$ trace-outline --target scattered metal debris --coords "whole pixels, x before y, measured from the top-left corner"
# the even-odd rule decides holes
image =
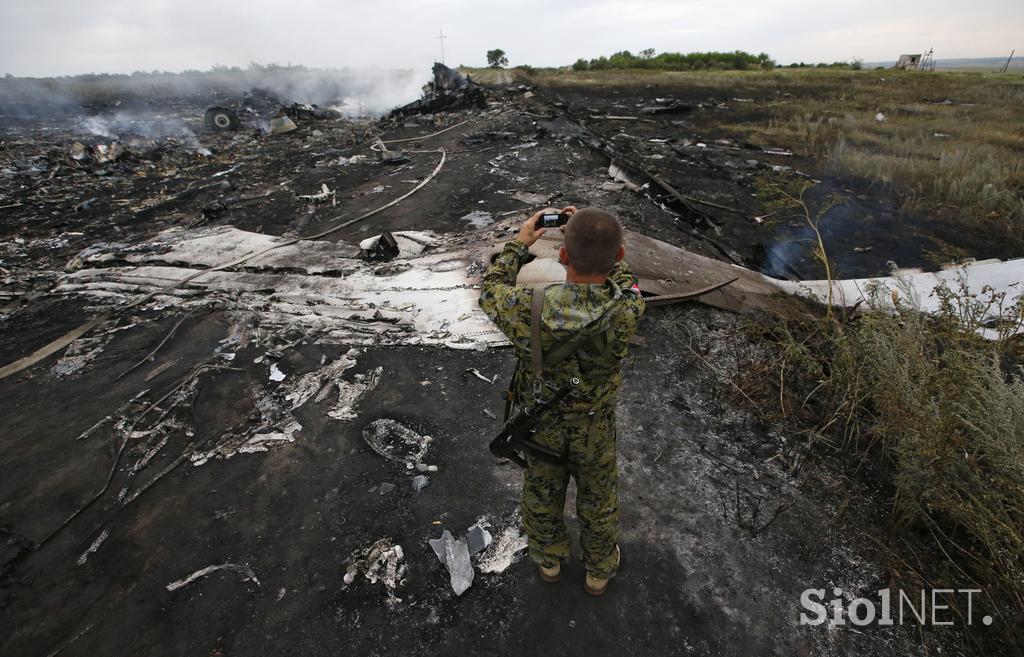
[[[631,179],[624,169],[617,164],[613,162],[609,165],[608,176],[617,182],[622,184],[624,188],[634,192],[641,191],[642,185],[635,182]]]
[[[287,375],[279,369],[278,363],[272,363],[270,367],[269,376],[270,381],[278,382],[283,381]]]
[[[550,199],[550,195],[521,191],[517,191],[512,195],[514,199],[518,200],[531,207],[538,207],[546,205]]]
[[[79,557],[76,562],[80,566],[85,564],[87,562],[89,555],[95,553],[109,536],[110,532],[109,528],[102,529],[102,531],[93,542]]]
[[[0,368],[0,380],[31,366],[64,348],[73,341],[100,326],[113,317],[152,300],[156,296],[176,290],[188,283],[211,273],[238,266],[273,251],[299,243],[318,239],[366,219],[399,203],[421,189],[433,179],[442,168],[447,158],[447,152],[441,148],[441,157],[431,174],[410,191],[382,206],[369,211],[326,230],[309,236],[276,241],[270,246],[259,251],[251,252],[237,259],[220,263],[207,269],[191,272],[183,278],[169,284],[163,282],[147,293],[129,300],[125,300],[109,311],[93,318],[62,336],[41,347],[31,354]]]
[[[269,126],[269,132],[272,134],[284,134],[298,129],[298,126],[293,122],[291,118],[284,114],[282,114],[271,119]]]
[[[363,431],[364,439],[374,452],[391,461],[412,467],[416,464],[421,464],[432,440],[431,436],[419,434],[402,424],[392,419],[382,418],[369,423]]]
[[[235,573],[241,575],[244,581],[251,581],[260,587],[260,583],[255,572],[252,568],[246,565],[231,563],[226,563],[222,564],[209,566],[196,571],[187,577],[183,579],[172,582],[166,585],[166,590],[172,592],[186,586],[199,579],[204,578],[210,574],[222,570]]]
[[[369,261],[375,261],[386,262],[391,260],[398,256],[400,252],[400,248],[397,241],[391,232],[386,231],[377,237],[366,240],[360,244],[361,254]]]
[[[345,586],[351,585],[360,573],[372,584],[381,583],[385,588],[388,597],[386,602],[390,607],[403,601],[394,593],[405,584],[405,576],[408,570],[408,564],[404,563],[404,552],[400,545],[393,544],[390,538],[383,537],[367,548],[353,552],[343,579]]]
[[[327,202],[329,199],[333,205],[336,205],[336,193],[328,187],[326,183],[322,183],[321,186],[321,191],[317,193],[305,195],[299,195],[298,198],[306,201],[314,205]]]
[[[474,368],[468,368],[465,372],[472,374],[479,379],[489,384],[493,384],[496,379],[491,379],[483,375],[478,369]]]
[[[441,63],[435,63],[433,67],[433,80],[426,86],[423,98],[393,110],[391,114],[392,118],[402,117],[415,114],[428,114],[445,110],[450,111],[462,108],[485,108],[487,103],[484,89],[458,70],[450,68]]]
[[[460,219],[469,223],[474,228],[483,228],[492,224],[495,220],[492,213],[484,211],[475,210],[461,217]]]
[[[320,107],[314,104],[298,103],[294,103],[289,106],[284,107],[282,111],[289,117],[296,120],[334,120],[342,118],[342,113],[334,109]]]

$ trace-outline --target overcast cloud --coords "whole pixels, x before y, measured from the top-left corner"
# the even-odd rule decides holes
[[[847,60],[857,57],[869,62],[893,60],[901,53],[934,49],[938,58],[1006,56],[1013,47],[1024,51],[1024,3],[1019,0],[937,0],[926,4],[871,0],[861,2],[722,0],[664,0],[640,2],[565,1],[492,3],[464,0],[330,2],[322,0],[173,0],[5,0],[0,25],[0,72],[23,76],[45,76],[94,72],[207,69],[215,64],[246,66],[251,62],[333,67],[427,68],[442,54],[438,30],[445,31],[445,59],[448,64],[483,65],[487,49],[504,48],[512,64],[560,65],[621,50],[653,48],[659,51],[740,50],[768,53],[781,63]]]

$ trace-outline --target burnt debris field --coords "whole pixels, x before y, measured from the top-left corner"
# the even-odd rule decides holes
[[[1007,614],[992,629],[799,625],[803,590],[842,588],[847,602],[922,573],[942,571],[943,555],[922,531],[892,539],[887,514],[893,490],[883,457],[795,430],[787,414],[766,410],[784,396],[759,379],[778,346],[762,338],[770,321],[818,316],[822,307],[789,296],[807,279],[854,279],[889,275],[888,262],[930,273],[953,261],[1019,258],[1010,200],[1000,196],[967,230],[925,190],[909,201],[898,181],[874,179],[854,140],[834,159],[812,142],[835,123],[781,116],[789,104],[838,103],[836,78],[780,78],[770,85],[728,76],[701,81],[669,74],[581,76],[487,72],[482,87],[439,65],[425,98],[377,119],[261,89],[156,100],[106,98],[91,106],[0,104],[0,550],[0,654],[23,656],[121,654],[170,655],[500,654],[827,655],[980,654],[1003,641]],[[597,205],[621,217],[642,290],[662,297],[727,284],[709,295],[651,303],[627,362],[618,413],[623,567],[604,598],[586,596],[578,560],[558,585],[543,584],[527,559],[517,510],[521,471],[486,450],[499,427],[514,355],[477,305],[480,279],[490,256],[533,209]],[[921,75],[883,73],[908,96],[889,109],[848,108],[867,140],[929,111],[988,111],[984,99],[968,102],[922,86]],[[800,217],[828,205],[833,194],[843,198],[817,225]],[[805,188],[802,207],[786,203],[785,192]]]

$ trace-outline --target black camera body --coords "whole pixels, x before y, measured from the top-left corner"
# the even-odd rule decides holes
[[[537,222],[538,224],[537,228],[555,228],[563,226],[567,223],[570,217],[569,213],[562,212],[560,213],[546,213],[541,215]]]

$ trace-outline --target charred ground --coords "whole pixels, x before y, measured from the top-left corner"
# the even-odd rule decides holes
[[[484,516],[495,534],[516,523],[519,470],[494,461],[484,447],[501,414],[500,390],[513,365],[511,353],[383,344],[360,347],[347,382],[382,371],[380,383],[358,399],[355,419],[331,419],[328,401],[309,401],[294,411],[303,428],[294,441],[262,452],[175,466],[177,456],[246,425],[253,409],[282,383],[268,380],[268,354],[293,379],[344,356],[351,347],[294,331],[255,331],[227,363],[214,359],[239,320],[212,300],[190,313],[156,303],[115,319],[101,330],[102,348],[70,373],[55,370],[56,357],[2,381],[0,520],[5,533],[0,609],[4,631],[0,652],[11,655],[160,654],[514,654],[529,651],[683,654],[905,654],[941,644],[946,654],[970,653],[971,641],[953,633],[919,635],[911,628],[842,631],[797,626],[800,590],[838,586],[856,596],[888,585],[890,558],[873,539],[884,531],[873,482],[844,464],[820,459],[801,442],[776,430],[737,394],[730,381],[760,359],[759,346],[744,337],[745,319],[698,305],[650,309],[625,370],[625,389],[619,404],[623,569],[606,597],[594,601],[582,592],[582,567],[572,562],[561,585],[545,586],[525,561],[477,578],[471,590],[457,598],[427,542],[448,528],[456,535]],[[472,210],[515,215],[541,203],[516,199],[524,191],[558,204],[599,205],[616,212],[631,229],[707,255],[761,267],[775,237],[757,224],[756,177],[776,165],[813,174],[814,163],[716,134],[714,117],[730,111],[757,113],[755,106],[676,87],[614,90],[495,89],[488,108],[375,121],[304,122],[291,134],[207,133],[200,127],[201,105],[137,115],[139,127],[161,117],[177,125],[176,134],[145,137],[121,159],[103,164],[70,158],[72,142],[94,147],[111,141],[66,118],[5,123],[2,158],[4,315],[0,353],[10,363],[97,313],[97,299],[50,293],[70,261],[97,242],[137,244],[168,228],[225,225],[282,236],[311,234],[391,201],[430,173],[444,147],[450,159],[434,181],[406,202],[329,237],[349,245],[383,230],[426,229],[460,238]],[[110,426],[81,435],[109,415],[131,417],[178,385],[196,366],[214,361],[222,367],[195,377],[196,393],[169,415],[181,424],[137,473],[119,467],[107,494],[38,550],[36,545],[102,486],[118,443]],[[427,488],[414,492],[409,471],[372,453],[361,436],[367,423],[388,417],[434,439],[429,461],[440,466]],[[350,557],[383,536],[403,546],[409,572],[392,605],[380,584],[342,582]],[[608,184],[609,155],[641,183],[653,172],[688,195],[733,209],[682,203],[650,185],[636,193]],[[843,261],[846,274],[873,273],[908,247],[875,243],[871,258]],[[165,586],[213,563],[250,566],[260,583],[223,571],[169,593]],[[376,137],[404,142],[408,163],[378,163],[371,148]],[[606,117],[645,107],[676,107],[623,126]],[[150,444],[142,435],[127,443],[129,461],[141,462]],[[312,203],[297,197],[318,193],[327,184],[337,202]],[[120,504],[116,491],[141,489],[155,481],[129,505]],[[153,361],[121,377],[170,335]],[[884,213],[892,202],[867,195],[862,202]],[[790,269],[814,271],[810,257],[790,261]],[[90,553],[103,528],[110,534]]]

